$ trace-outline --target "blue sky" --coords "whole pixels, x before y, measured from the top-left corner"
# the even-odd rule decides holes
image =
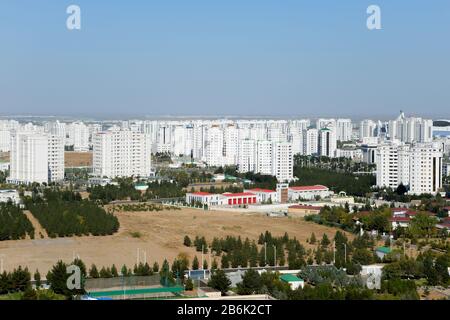
[[[103,1],[97,0],[0,0],[0,114],[92,115],[202,115],[351,116],[356,117],[397,115],[400,109],[410,113],[450,118],[450,2],[446,0],[425,1],[333,0],[158,0]],[[366,9],[371,3],[381,6],[383,30],[369,31],[366,27]],[[80,5],[82,12],[82,31],[66,30],[66,8],[71,4]]]

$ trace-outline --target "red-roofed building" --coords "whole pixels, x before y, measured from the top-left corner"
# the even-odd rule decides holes
[[[289,187],[289,198],[291,201],[306,200],[313,200],[317,197],[320,197],[322,199],[331,196],[332,192],[330,192],[329,188],[325,186],[321,185],[315,185],[311,186],[299,186]]]
[[[266,189],[255,188],[253,189],[245,190],[245,192],[249,192],[255,194],[257,197],[257,202],[260,203],[265,203],[270,202],[274,203],[279,202],[278,198],[278,194],[277,191]]]
[[[408,227],[411,221],[418,213],[419,212],[415,211],[405,208],[392,208],[392,216],[389,220],[392,224],[392,229],[394,230],[398,227]],[[431,212],[423,212],[426,214],[430,216],[435,216],[435,214]]]

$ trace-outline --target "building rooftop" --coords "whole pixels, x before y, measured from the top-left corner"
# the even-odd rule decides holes
[[[304,280],[300,278],[295,275],[291,274],[285,274],[280,276],[280,279],[285,282],[295,282],[302,281]]]
[[[382,246],[384,247],[379,247],[375,250],[386,254],[387,254],[391,252],[391,249],[388,247],[386,247]]]
[[[200,196],[203,196],[212,195],[211,193],[207,192],[194,192],[192,193],[189,194]]]
[[[289,187],[289,189],[296,191],[321,191],[321,190],[325,191],[329,190],[328,187],[321,185],[315,185],[313,186],[297,186]]]
[[[257,192],[272,193],[276,192],[276,191],[268,189],[254,188],[255,189],[250,189],[246,191],[253,192]]]
[[[255,196],[255,194],[250,192],[243,192],[241,193],[223,193],[223,196],[229,197],[233,197],[250,196]]]

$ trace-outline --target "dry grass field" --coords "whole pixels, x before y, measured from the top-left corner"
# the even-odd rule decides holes
[[[141,262],[144,258],[144,251],[149,263],[157,261],[161,264],[165,257],[171,262],[180,253],[186,253],[192,259],[196,253],[194,249],[183,246],[183,239],[186,234],[193,238],[197,235],[206,237],[207,241],[211,241],[213,237],[224,237],[228,235],[246,237],[256,240],[261,232],[269,231],[275,236],[281,236],[286,232],[292,237],[296,237],[307,246],[306,241],[313,231],[320,238],[324,232],[330,237],[334,236],[335,229],[293,218],[272,218],[261,214],[212,211],[204,211],[193,209],[183,209],[179,211],[143,212],[122,212],[116,213],[120,221],[121,227],[116,235],[101,237],[80,237],[51,239],[47,238],[31,240],[6,241],[0,242],[0,257],[3,261],[4,268],[10,270],[20,265],[27,266],[31,270],[39,269],[42,274],[46,274],[50,267],[59,259],[70,262],[74,255],[78,255],[89,267],[93,262],[99,267],[115,264],[119,266],[126,264],[131,267],[137,260],[137,249],[141,252]]]
[[[92,166],[93,157],[93,153],[91,152],[65,152],[65,166],[66,168],[77,167],[87,167]]]

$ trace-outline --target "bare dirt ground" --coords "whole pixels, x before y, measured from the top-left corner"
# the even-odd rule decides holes
[[[35,234],[35,238],[39,239],[40,238],[45,239],[43,238],[48,238],[48,235],[45,229],[41,226],[39,222],[33,215],[30,211],[26,210],[25,209],[24,213],[33,226]]]
[[[261,232],[269,231],[275,236],[282,236],[286,232],[292,237],[297,237],[304,245],[313,231],[318,238],[325,233],[331,238],[336,233],[335,229],[293,218],[273,218],[259,214],[195,210],[197,209],[183,209],[179,211],[143,212],[128,212],[116,213],[120,221],[121,227],[116,235],[101,237],[80,237],[49,239],[32,239],[0,242],[0,259],[3,259],[3,265],[6,270],[12,270],[20,265],[27,266],[33,273],[37,268],[44,275],[60,259],[68,263],[77,255],[89,266],[94,262],[98,267],[115,265],[119,267],[126,263],[130,268],[137,262],[137,252],[139,248],[141,262],[146,257],[149,263],[156,261],[161,265],[165,257],[171,262],[180,253],[186,253],[191,260],[196,255],[194,248],[183,247],[183,237],[188,234],[192,240],[197,235],[206,237],[207,241],[211,241],[213,237],[224,237],[228,235],[246,237],[256,240]],[[137,232],[141,233],[139,239],[131,235]]]
[[[11,161],[10,160],[10,153],[8,152],[0,152],[0,161],[7,162]]]
[[[66,168],[77,167],[87,167],[92,166],[93,157],[93,153],[91,152],[65,152],[65,166]]]

